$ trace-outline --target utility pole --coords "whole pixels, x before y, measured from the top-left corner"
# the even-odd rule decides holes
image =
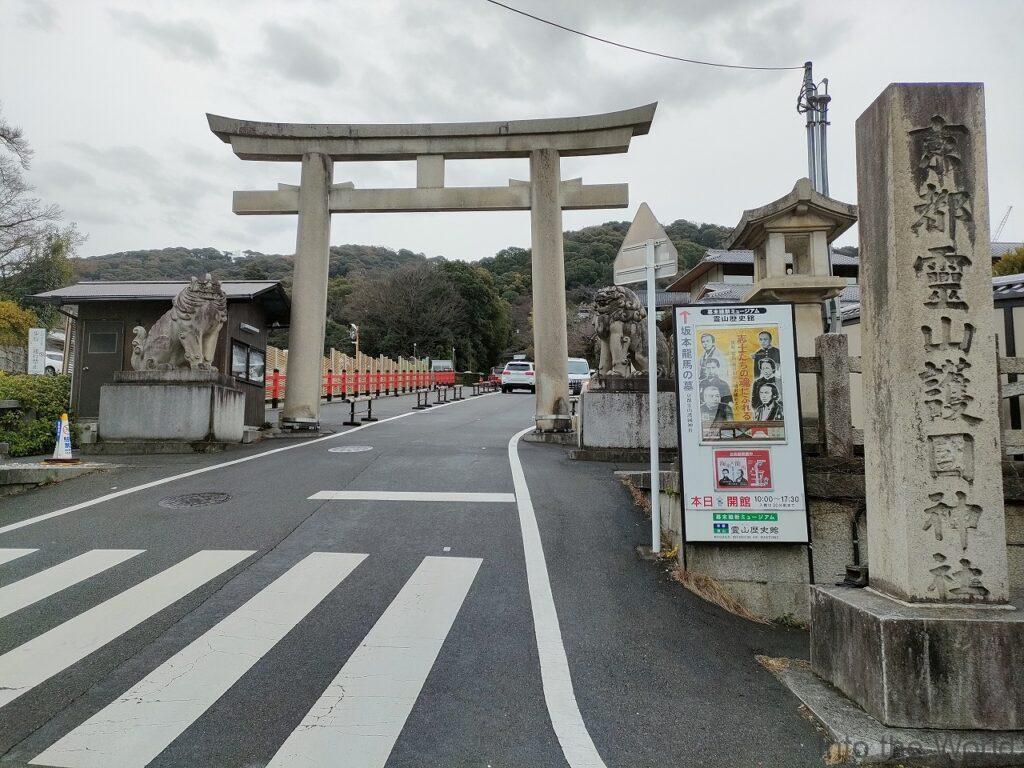
[[[355,356],[358,362],[359,354],[359,327],[355,324],[350,324],[350,338],[354,340],[355,352]]]
[[[828,106],[831,99],[828,93],[828,78],[823,79],[820,84],[814,84],[811,61],[804,64],[804,78],[798,98],[797,109],[798,113],[806,115],[807,148],[808,154],[808,175],[815,190],[825,195],[829,194],[827,151]]]
[[[806,61],[804,67],[804,77],[798,97],[797,108],[798,113],[806,115],[807,152],[808,160],[808,176],[814,189],[827,197],[829,193],[827,146],[828,108],[831,98],[828,93],[828,79],[824,78],[818,85],[813,80],[812,61]],[[829,332],[835,333],[841,331],[841,316],[839,299],[836,297],[823,303],[824,325]],[[829,275],[833,274],[831,251],[829,249]]]

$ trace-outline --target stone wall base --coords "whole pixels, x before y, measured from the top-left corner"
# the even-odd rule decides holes
[[[101,386],[98,441],[143,441],[239,443],[243,436],[245,393],[224,381],[224,377],[212,373],[207,380],[162,380],[150,372],[130,372],[149,375],[135,380],[119,381]]]
[[[1016,609],[955,607],[909,606],[868,589],[817,586],[811,587],[811,664],[814,672],[844,693],[877,720],[888,726],[907,728],[1018,730],[1024,728],[1024,613]]]
[[[579,408],[580,447],[586,449],[649,449],[648,392],[618,392],[587,389],[581,394]],[[678,443],[678,429],[675,410],[675,392],[658,392],[658,405],[659,448],[676,450]]]

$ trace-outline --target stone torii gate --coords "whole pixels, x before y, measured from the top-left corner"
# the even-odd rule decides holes
[[[325,330],[331,213],[531,210],[532,276],[536,386],[536,425],[541,432],[557,432],[570,430],[562,210],[627,207],[627,184],[584,185],[581,179],[561,181],[560,157],[627,152],[632,136],[648,134],[657,104],[590,116],[500,122],[413,124],[313,124],[246,121],[208,114],[209,128],[243,160],[302,162],[299,186],[279,184],[276,191],[234,191],[233,213],[244,215],[298,214],[298,229],[293,280],[288,379],[281,425],[315,429],[319,423],[321,361]],[[444,178],[445,159],[530,158],[530,182],[511,180],[506,187],[445,187]],[[416,188],[356,189],[351,182],[333,183],[334,162],[376,161],[417,161]]]

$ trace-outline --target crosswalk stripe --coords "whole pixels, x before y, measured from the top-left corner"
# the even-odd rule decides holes
[[[207,550],[199,552],[0,656],[0,707],[5,706],[32,688],[64,670],[251,555],[251,550]]]
[[[454,502],[459,503],[513,503],[516,499],[513,493],[436,492],[364,491],[319,491],[310,496],[310,500],[388,501]]]
[[[367,557],[363,554],[317,552],[309,555],[227,617],[151,673],[123,695],[32,760],[32,764],[70,768],[143,768],[196,720]]]
[[[474,558],[426,557],[309,712],[269,763],[268,768],[290,768],[342,764],[349,768],[382,768],[387,760],[471,586],[482,560]]]
[[[36,549],[0,549],[0,565],[5,564],[21,557],[37,551]]]
[[[0,589],[0,618],[7,616],[14,612],[30,605],[125,561],[142,553],[145,550],[106,550],[98,549],[89,551],[6,586]]]

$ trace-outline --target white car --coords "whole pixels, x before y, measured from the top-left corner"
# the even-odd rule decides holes
[[[526,389],[532,392],[536,391],[535,371],[533,362],[516,360],[506,364],[501,374],[501,384],[502,392],[508,393],[515,389]]]
[[[570,393],[572,395],[578,395],[587,387],[591,377],[591,371],[588,361],[583,358],[568,358],[568,374]]]

